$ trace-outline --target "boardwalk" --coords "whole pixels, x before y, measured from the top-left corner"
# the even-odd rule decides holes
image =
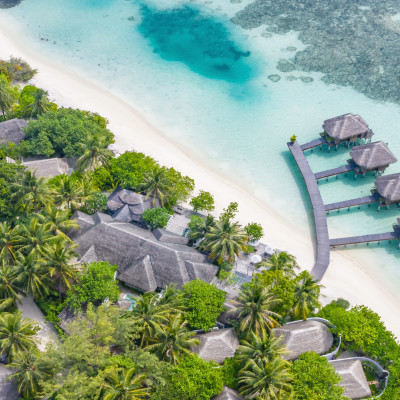
[[[377,201],[376,197],[373,195],[369,195],[371,196],[367,196],[349,200],[333,203],[325,205],[325,211],[329,212],[330,211],[338,209],[351,207],[360,205],[365,204],[369,204]]]
[[[321,145],[327,143],[327,140],[324,138],[320,138],[304,144],[300,146],[301,150],[304,151]]]
[[[288,146],[304,179],[308,191],[312,206],[314,215],[315,227],[317,244],[316,257],[316,261],[311,272],[317,280],[321,280],[325,273],[329,265],[330,257],[330,244],[325,209],[315,177],[305,157],[302,149],[297,142],[292,143],[290,142]]]
[[[388,240],[399,239],[399,234],[395,232],[387,232],[389,233],[374,234],[359,236],[339,238],[330,240],[330,246],[332,247],[349,245],[353,244],[364,243],[384,241]]]
[[[348,165],[344,166],[343,166],[328,170],[315,173],[315,179],[317,179],[317,180],[344,173],[352,171],[354,168],[354,166]]]

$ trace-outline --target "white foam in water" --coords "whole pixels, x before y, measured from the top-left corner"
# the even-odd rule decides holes
[[[262,199],[268,199],[269,204],[299,226],[309,224],[305,207],[309,207],[307,196],[303,203],[296,180],[302,180],[288,152],[286,143],[294,133],[302,143],[317,138],[325,119],[349,112],[357,113],[364,117],[375,133],[375,138],[389,143],[391,149],[400,160],[400,143],[397,138],[400,121],[399,107],[393,104],[374,101],[348,87],[328,86],[320,80],[321,74],[308,74],[300,72],[282,73],[275,68],[279,59],[288,59],[295,54],[286,48],[294,45],[299,51],[306,46],[297,39],[297,34],[262,36],[266,27],[245,31],[227,20],[250,1],[240,3],[197,1],[212,15],[225,22],[240,50],[252,52],[247,62],[256,69],[256,76],[245,85],[207,78],[193,71],[182,62],[165,60],[157,54],[137,29],[141,19],[139,3],[135,1],[25,0],[18,7],[0,11],[8,13],[24,24],[35,48],[69,64],[79,72],[126,100],[143,113],[169,136],[198,152],[222,172],[237,179]],[[328,219],[331,237],[391,231],[398,214],[394,208],[376,213],[376,205],[372,207],[331,213]],[[330,202],[368,195],[374,178],[368,177],[354,181],[351,176],[320,183],[324,202]],[[389,271],[393,284],[400,282],[397,269],[400,253],[393,245],[382,245],[352,251],[367,259],[372,268]],[[349,157],[347,150],[328,153],[317,151],[306,153],[315,172],[344,164]],[[160,2],[147,0],[146,4],[166,10],[186,4],[179,0],[164,0]],[[291,77],[312,77],[314,82],[304,83],[300,80],[287,80]],[[282,79],[274,83],[267,77],[276,74]],[[399,171],[398,166],[392,166],[387,173]]]

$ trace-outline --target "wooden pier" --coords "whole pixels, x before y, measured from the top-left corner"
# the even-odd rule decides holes
[[[349,172],[354,170],[355,166],[353,165],[345,165],[347,166],[343,166],[328,170],[319,172],[314,174],[315,175],[315,179],[317,180],[330,177],[331,176],[337,175]]]
[[[316,260],[311,272],[317,280],[321,280],[325,273],[329,265],[330,259],[330,244],[325,209],[315,176],[310,167],[304,155],[302,147],[296,142],[289,142],[288,147],[293,156],[305,182],[313,209],[317,245],[316,256]]]
[[[330,246],[332,247],[349,245],[362,243],[377,242],[391,240],[395,239],[399,240],[400,236],[395,230],[394,232],[392,232],[377,234],[364,235],[360,236],[348,237],[333,239],[330,240]]]
[[[319,138],[304,144],[300,146],[301,150],[303,151],[320,146],[323,144],[327,143],[327,142],[326,138]]]
[[[329,212],[330,211],[344,208],[348,208],[365,204],[370,204],[374,202],[377,202],[378,199],[373,195],[369,195],[371,196],[367,196],[349,200],[338,202],[333,203],[325,205],[325,211]]]

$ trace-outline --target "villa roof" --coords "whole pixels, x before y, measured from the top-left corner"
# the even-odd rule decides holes
[[[152,207],[153,198],[146,199],[144,195],[125,189],[118,188],[108,197],[107,207],[111,215],[119,221],[128,222],[136,222],[138,223],[142,222],[142,215],[145,210]],[[159,207],[160,205],[158,200],[156,198],[155,206]]]
[[[218,395],[213,398],[213,400],[241,400],[244,398],[240,396],[238,392],[226,386],[224,386],[222,390]]]
[[[36,177],[52,177],[57,176],[63,174],[70,174],[70,167],[66,158],[52,158],[50,159],[34,160],[20,163],[27,168],[33,171]]]
[[[148,230],[132,224],[118,221],[107,214],[97,213],[92,216],[77,211],[73,216],[82,229],[71,232],[70,237],[79,245],[78,250],[83,260],[105,260],[118,266],[118,279],[142,291],[149,291],[164,287],[171,283],[176,283],[179,288],[189,281],[197,278],[210,283],[215,276],[219,268],[208,262],[206,256],[180,242],[158,240],[156,235]]]
[[[25,136],[25,134],[22,129],[28,124],[28,121],[21,119],[10,119],[12,120],[5,121],[0,123],[0,143],[7,143],[11,142],[12,143],[19,144]]]
[[[393,202],[400,202],[400,173],[397,173],[378,177],[375,182],[375,186],[378,193],[388,201]]]
[[[345,396],[351,399],[358,399],[368,397],[372,395],[371,391],[364,373],[360,360],[354,359],[341,359],[339,360],[335,360],[330,362],[335,369],[337,373],[341,376],[342,380],[339,384],[345,389],[344,396]]]
[[[326,133],[331,137],[336,139],[343,140],[349,139],[353,137],[364,134],[369,131],[368,125],[365,121],[361,116],[350,113],[333,118],[324,121],[323,128]]]
[[[200,346],[192,346],[191,350],[199,355],[203,359],[207,361],[213,360],[219,363],[223,363],[226,358],[234,356],[236,350],[239,345],[239,342],[232,327],[225,329],[219,329],[211,331],[207,333],[195,335],[200,341]]]
[[[273,333],[276,338],[282,336],[283,344],[290,353],[283,357],[288,360],[292,360],[297,359],[302,353],[313,351],[319,354],[324,354],[328,353],[333,344],[333,336],[326,325],[320,322],[312,320],[307,320],[303,321],[298,321],[286,324],[278,328],[273,329]]]
[[[375,142],[358,146],[352,149],[350,154],[354,162],[360,167],[368,171],[372,171],[378,168],[386,166],[397,161],[397,159],[384,142],[380,141],[379,142]]]

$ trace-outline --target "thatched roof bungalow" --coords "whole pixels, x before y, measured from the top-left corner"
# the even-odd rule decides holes
[[[327,354],[333,345],[334,341],[333,335],[325,324],[314,320],[307,320],[303,321],[295,321],[273,329],[273,335],[276,337],[282,337],[283,344],[287,349],[289,353],[284,356],[285,359],[290,360],[296,359],[303,353],[312,351],[322,355]]]
[[[52,177],[57,176],[63,174],[70,174],[72,168],[70,167],[68,159],[64,158],[53,158],[49,159],[26,161],[20,164],[33,171],[36,177]]]
[[[239,342],[232,327],[226,329],[219,329],[211,331],[207,333],[195,335],[200,341],[200,346],[192,346],[191,350],[199,355],[203,359],[207,361],[213,360],[219,363],[223,363],[226,358],[233,357],[239,345]]]
[[[142,222],[142,214],[147,209],[152,208],[153,199],[151,198],[146,199],[144,195],[125,189],[118,188],[108,197],[107,208],[109,213],[116,219],[123,222],[133,222],[141,224]],[[156,207],[161,206],[157,198],[154,203]]]
[[[368,397],[372,395],[365,375],[360,360],[354,359],[342,359],[338,360],[331,361],[332,366],[336,369],[336,372],[341,376],[342,380],[339,384],[345,389],[344,396],[345,396],[351,399],[359,399]]]
[[[0,123],[0,144],[6,144],[11,143],[18,144],[24,139],[25,135],[23,129],[29,122],[23,119],[10,119],[12,120],[5,121]]]
[[[222,390],[218,395],[213,398],[213,400],[241,400],[244,398],[240,396],[238,392],[226,386],[224,386]]]
[[[372,171],[378,172],[382,172],[391,164],[398,161],[397,159],[384,142],[380,141],[379,142],[375,142],[358,146],[352,149],[350,153],[351,157],[350,164],[353,163],[355,164],[355,170],[356,175],[363,174]]]
[[[143,292],[160,289],[171,283],[175,283],[179,289],[186,283],[192,280],[199,279],[210,283],[218,271],[218,267],[208,262],[207,257],[196,250],[186,245],[187,239],[171,234],[164,234],[158,230],[153,232],[135,225],[118,221],[107,214],[97,213],[91,216],[81,212],[76,212],[74,217],[82,229],[70,233],[71,238],[78,244],[78,251],[81,256],[81,262],[88,262],[104,260],[118,266],[118,274],[117,279],[131,287]]]
[[[378,177],[375,182],[375,187],[377,192],[382,199],[383,200],[379,199],[379,205],[386,205],[386,206],[400,202],[400,173],[397,173]]]
[[[332,146],[347,142],[353,142],[359,139],[369,139],[372,137],[373,133],[366,122],[361,116],[350,113],[326,120],[325,120],[323,125],[324,133],[321,135],[327,138],[328,144]]]

